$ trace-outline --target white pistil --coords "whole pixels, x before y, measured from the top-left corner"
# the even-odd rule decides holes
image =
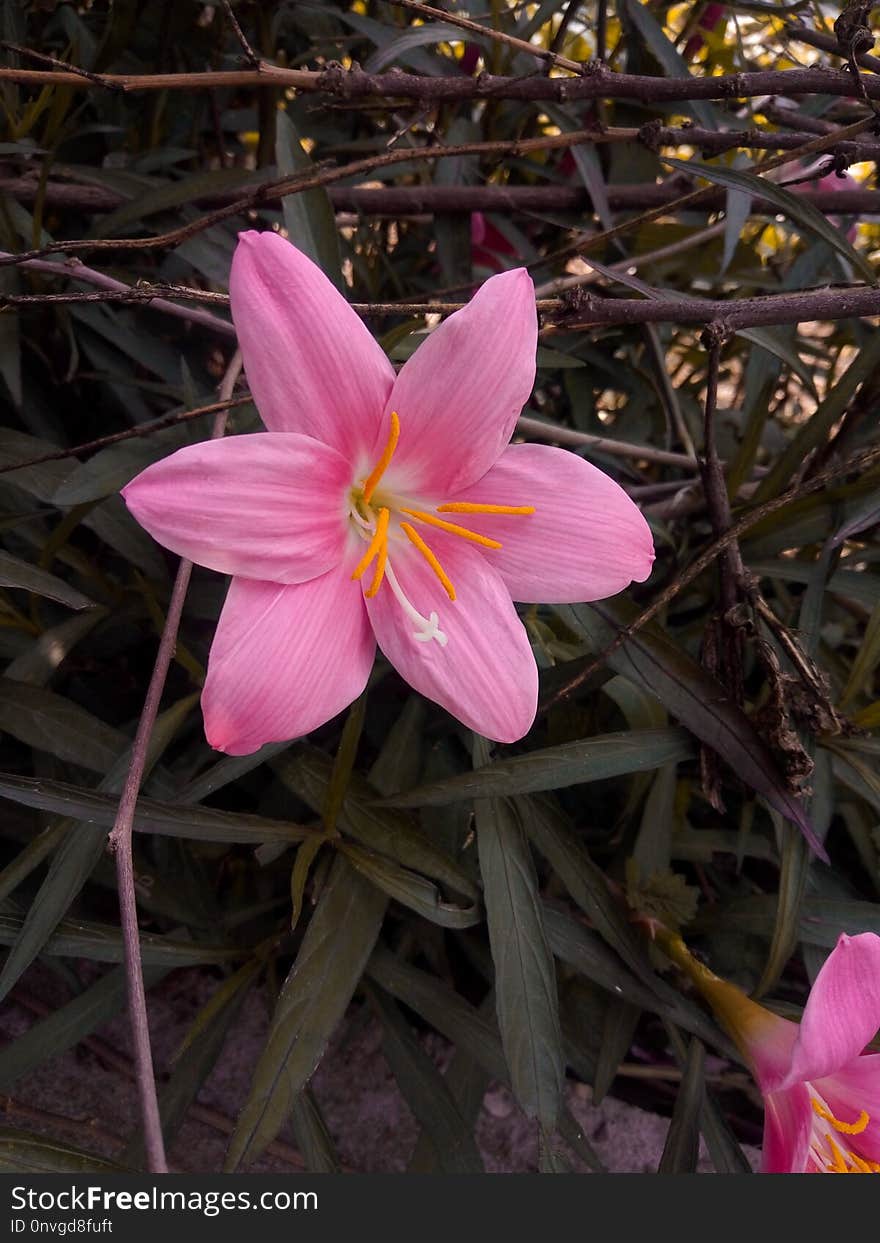
[[[365,531],[370,532],[371,536],[375,532],[376,524],[375,518],[370,521],[365,520],[360,514],[353,503],[349,506],[349,517],[355,521],[355,523]]]
[[[433,610],[427,619],[410,603],[394,573],[389,556],[386,561],[384,575],[395,597],[407,616],[416,628],[412,635],[415,641],[423,643],[435,641],[442,647],[447,646],[448,636],[440,629],[438,614]],[[373,513],[372,508],[368,507],[370,519],[365,519],[358,510],[355,504],[351,503],[349,507],[349,516],[359,528],[359,534],[365,541],[369,541],[377,530],[377,520]]]
[[[386,563],[385,576],[396,598],[407,616],[417,628],[412,635],[415,640],[421,642],[429,642],[434,639],[441,647],[446,646],[448,639],[445,633],[439,629],[439,620],[438,615],[434,610],[427,619],[416,610],[406,596],[395,575],[389,559]]]

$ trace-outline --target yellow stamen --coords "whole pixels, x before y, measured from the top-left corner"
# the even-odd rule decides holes
[[[437,512],[466,513],[497,515],[529,515],[535,512],[535,506],[513,506],[482,503],[458,502],[451,502],[437,506]]]
[[[450,600],[454,601],[456,597],[455,590],[451,582],[441,566],[435,554],[422,539],[416,531],[410,524],[401,522],[400,527],[407,537],[422,555],[432,569],[444,588]]]
[[[364,593],[367,598],[372,598],[376,596],[384,578],[387,559],[388,548],[387,539],[380,548],[378,555],[374,574],[372,582],[368,590]]]
[[[432,514],[402,507],[401,511],[420,521],[489,548],[498,549],[503,546],[500,542],[471,531],[467,529],[439,518]]]
[[[386,543],[390,512],[387,508],[381,508],[378,515],[376,528],[375,532],[366,552],[352,574],[352,580],[360,579],[374,558],[380,551]]]
[[[862,1133],[870,1122],[870,1115],[863,1110],[856,1121],[852,1123],[843,1122],[839,1120],[816,1099],[812,1097],[811,1102],[813,1110],[820,1117],[831,1123],[835,1130],[843,1134],[854,1135]]]
[[[827,1140],[828,1145],[831,1150],[833,1158],[831,1168],[832,1172],[844,1173],[849,1172],[844,1156],[840,1149],[831,1137],[828,1135]]]
[[[363,485],[363,499],[365,503],[369,504],[374,491],[392,458],[398,442],[400,431],[400,425],[398,416],[396,412],[390,412],[391,428],[388,440],[378,461]]]

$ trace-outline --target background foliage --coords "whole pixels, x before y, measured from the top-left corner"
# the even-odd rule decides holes
[[[648,944],[632,911],[680,926],[716,969],[793,1016],[838,933],[879,929],[879,476],[876,458],[879,339],[875,320],[846,318],[842,304],[703,337],[718,316],[681,303],[870,286],[878,245],[871,130],[858,150],[833,141],[836,128],[872,116],[859,91],[787,95],[785,73],[847,62],[833,47],[837,5],[508,2],[445,8],[486,28],[474,33],[391,2],[252,3],[233,6],[255,55],[280,66],[476,80],[481,71],[532,81],[573,75],[493,36],[498,31],[580,63],[602,54],[614,70],[664,81],[765,69],[780,74],[775,92],[727,100],[583,99],[398,97],[253,84],[126,91],[113,84],[1,81],[0,247],[13,256],[70,240],[96,282],[62,254],[0,267],[0,361],[5,411],[0,437],[0,793],[3,797],[0,996],[21,998],[36,959],[58,976],[69,999],[0,1051],[0,1084],[8,1093],[31,1068],[86,1039],[125,1005],[114,875],[105,847],[169,596],[174,564],[128,516],[117,490],[148,463],[208,433],[208,419],[175,417],[210,404],[235,345],[223,295],[239,228],[284,228],[358,304],[405,304],[363,314],[394,360],[406,358],[425,329],[427,300],[461,301],[490,272],[527,262],[543,297],[538,382],[520,432],[583,452],[628,488],[651,521],[659,554],[651,582],[603,604],[522,610],[542,674],[542,707],[532,733],[518,746],[493,749],[412,693],[380,658],[365,698],[313,736],[235,760],[212,753],[204,740],[197,696],[225,582],[195,571],[134,827],[143,958],[150,988],[196,964],[215,982],[177,1063],[159,1067],[162,1116],[170,1144],[254,990],[268,990],[275,1017],[229,1146],[227,1169],[246,1169],[288,1122],[307,1167],[333,1170],[339,1162],[308,1081],[343,1016],[375,1015],[393,1074],[422,1131],[411,1169],[480,1170],[473,1130],[487,1083],[505,1081],[540,1133],[541,1170],[599,1165],[565,1103],[567,1078],[673,1114],[662,1170],[692,1169],[701,1130],[717,1170],[748,1169],[737,1140],[755,1140],[761,1116],[730,1043]],[[23,47],[97,75],[249,70],[250,62],[223,6],[167,0],[73,3],[3,0],[4,65],[55,72]],[[692,144],[687,126],[826,140],[837,164],[806,159],[756,179],[774,143]],[[1,1162],[89,1168],[92,1158],[6,1130]],[[336,176],[350,162],[423,147],[493,141],[494,152],[408,159]],[[252,190],[277,178],[333,171],[333,183],[282,198]],[[684,572],[730,523],[713,469],[743,537],[689,578]],[[695,160],[715,198],[652,212],[696,185],[684,161]],[[178,294],[182,317],[144,300],[157,285],[203,292],[203,304]],[[424,1032],[436,1030],[456,1049],[444,1075],[424,1049]],[[252,405],[231,411],[231,433],[259,426]],[[614,636],[658,600],[652,617],[613,649]],[[627,222],[629,229],[576,253],[584,238]],[[553,145],[566,132],[588,128],[600,141]],[[667,143],[640,128],[652,121],[678,131]],[[804,830],[824,841],[830,865],[808,849]],[[123,1162],[142,1162],[136,1130]],[[660,300],[654,323],[632,308]],[[717,377],[717,412],[703,419]]]

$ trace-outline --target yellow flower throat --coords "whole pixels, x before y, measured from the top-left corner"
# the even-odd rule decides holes
[[[351,490],[349,515],[360,529],[361,536],[369,541],[366,551],[352,574],[352,579],[359,580],[372,565],[372,579],[364,594],[368,598],[375,597],[386,578],[394,594],[417,627],[414,637],[421,641],[434,639],[444,646],[447,639],[439,629],[436,612],[425,620],[407,601],[388,561],[391,513],[404,515],[418,523],[459,537],[488,549],[500,549],[500,542],[438,516],[442,513],[523,516],[533,514],[535,507],[464,502],[451,502],[437,506],[434,513],[397,503],[393,498],[376,491],[394,455],[400,435],[400,421],[396,412],[392,411],[390,433],[382,453],[367,478]],[[455,588],[436,555],[411,521],[399,520],[399,529],[425,561],[443,587],[450,601],[456,600]]]

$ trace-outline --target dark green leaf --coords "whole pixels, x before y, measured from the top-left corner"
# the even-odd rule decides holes
[[[688,65],[664,31],[660,23],[640,0],[624,0],[624,7],[627,18],[631,21],[667,76],[679,78],[690,78],[690,71]],[[702,127],[710,129],[717,128],[713,111],[710,105],[702,101],[689,101],[682,106],[692,113]]]
[[[55,576],[5,552],[0,551],[0,586],[9,587],[31,592],[42,597],[52,599],[75,610],[89,609],[95,607],[93,601]]]
[[[282,201],[284,222],[291,241],[321,268],[338,289],[342,290],[341,259],[334,211],[326,190],[320,186],[300,193],[287,194]],[[290,113],[280,109],[275,113],[276,129],[276,160],[280,176],[304,175],[314,171],[312,160],[302,146],[299,133]]]
[[[292,822],[274,820],[247,813],[232,813],[209,808],[165,804],[142,796],[138,801],[134,822],[135,831],[198,840],[258,845],[265,842],[296,843],[314,835],[317,831]],[[110,828],[114,824],[119,798],[56,781],[19,777],[9,774],[0,774],[0,796],[25,805],[67,816],[84,823]]]
[[[84,1151],[47,1137],[2,1126],[0,1130],[0,1170],[8,1173],[81,1175],[88,1174],[129,1174],[137,1172],[95,1154]]]
[[[227,1154],[226,1168],[231,1171],[256,1160],[283,1125],[301,1088],[308,1082],[351,999],[381,927],[387,901],[386,896],[363,878],[339,855],[309,923],[294,964],[286,980],[274,1014],[268,1040],[253,1075],[249,1096],[241,1114]]]
[[[291,1113],[291,1124],[296,1142],[305,1162],[306,1169],[311,1173],[341,1173],[341,1166],[332,1141],[321,1113],[312,1093],[308,1088],[303,1088],[294,1102]]]
[[[658,1168],[658,1174],[696,1173],[698,1163],[701,1110],[704,1096],[704,1080],[705,1048],[698,1039],[692,1038],[689,1044],[687,1058],[665,1144]]]
[[[684,172],[722,186],[739,190],[769,201],[789,218],[836,250],[871,284],[877,283],[875,273],[865,257],[855,250],[842,231],[837,228],[810,202],[767,179],[746,171],[717,166],[708,166],[693,160],[685,161],[664,157],[664,162]]]
[[[458,893],[478,900],[479,892],[462,868],[447,854],[436,846],[406,813],[393,811],[377,805],[374,792],[363,778],[353,773],[339,815],[339,826],[343,832],[371,850],[391,858],[405,868],[440,881]],[[328,758],[311,747],[295,757],[286,756],[272,765],[285,783],[317,813],[323,810],[332,766]]]
[[[476,804],[477,837],[490,943],[495,970],[496,1011],[505,1055],[517,1101],[528,1116],[537,1118],[548,1134],[555,1129],[560,1109],[564,1067],[554,964],[544,927],[535,871],[526,836],[514,805],[505,799],[480,800]],[[474,757],[480,754],[478,739]]]
[[[435,1149],[438,1172],[450,1174],[484,1173],[483,1164],[471,1129],[463,1117],[446,1084],[443,1076],[417,1040],[394,1001],[376,985],[370,985],[368,995],[384,1029],[383,1049],[395,1079],[410,1109]]]
[[[476,899],[464,908],[444,901],[435,884],[418,874],[401,867],[389,859],[350,843],[340,843],[339,850],[358,871],[385,893],[434,923],[448,928],[466,928],[481,922],[482,914],[480,903]]]
[[[508,759],[499,760],[474,770],[382,800],[381,806],[409,807],[418,806],[439,806],[455,801],[491,797],[500,797],[559,788],[635,772],[649,771],[671,761],[690,758],[693,754],[693,746],[684,730],[673,728],[628,731],[598,736],[535,751]]]

